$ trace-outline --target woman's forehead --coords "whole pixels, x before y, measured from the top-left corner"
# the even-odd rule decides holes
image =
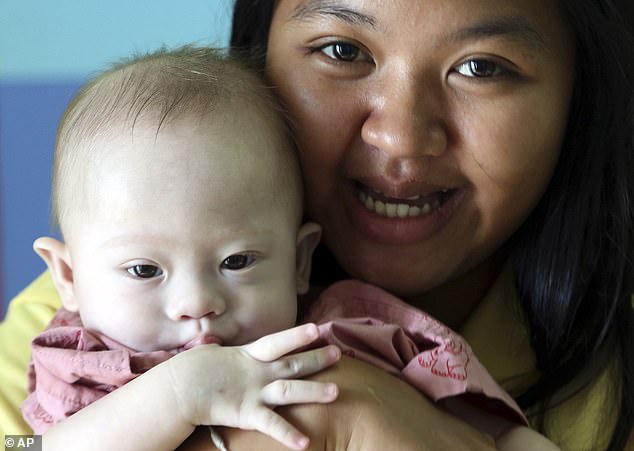
[[[272,27],[288,27],[296,31],[322,29],[324,36],[340,31],[356,33],[362,38],[375,38],[378,45],[387,46],[405,37],[407,41],[441,48],[491,38],[508,41],[525,48],[526,52],[549,51],[571,36],[568,27],[560,13],[557,0],[375,0],[371,1],[357,0],[278,0]],[[353,39],[358,36],[345,36]]]
[[[512,25],[520,31],[527,32],[534,34],[526,20],[522,20],[522,16],[519,12],[523,10],[531,10],[545,12],[555,11],[557,7],[557,2],[552,0],[399,0],[374,0],[370,2],[363,0],[277,0],[276,5],[276,12],[284,11],[286,21],[303,22],[310,22],[330,19],[346,24],[380,31],[381,26],[393,19],[399,19],[401,25],[407,26],[414,19],[425,17],[437,19],[440,10],[451,8],[455,17],[461,13],[471,17],[476,17],[489,9],[494,9],[502,22],[504,22],[505,10],[516,10],[513,20],[505,25]]]

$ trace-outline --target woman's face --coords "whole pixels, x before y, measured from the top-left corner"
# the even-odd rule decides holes
[[[279,0],[276,8],[268,41],[267,71],[295,120],[306,189],[306,206],[310,217],[324,226],[324,241],[348,273],[406,297],[415,296],[481,268],[525,220],[542,195],[554,169],[562,142],[573,81],[573,42],[554,0]]]

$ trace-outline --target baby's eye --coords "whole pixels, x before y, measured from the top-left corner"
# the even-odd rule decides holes
[[[357,46],[346,42],[338,42],[336,43],[328,44],[321,47],[317,50],[322,52],[323,54],[332,59],[343,62],[367,62],[371,61],[371,57]]]
[[[457,72],[466,77],[485,78],[499,76],[507,74],[508,71],[503,68],[500,64],[486,59],[471,59],[460,64],[456,69]]]
[[[255,262],[255,256],[248,254],[235,254],[226,258],[221,264],[221,268],[223,269],[235,271],[238,270],[243,269],[251,265]]]
[[[157,277],[163,274],[163,271],[155,265],[143,264],[138,264],[140,265],[135,265],[127,269],[128,273],[136,277],[146,279]]]

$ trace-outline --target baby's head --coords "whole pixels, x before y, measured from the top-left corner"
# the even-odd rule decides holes
[[[296,294],[307,291],[311,254],[320,236],[317,224],[301,224],[301,181],[293,144],[277,104],[259,78],[240,63],[226,59],[213,50],[187,47],[172,51],[162,51],[123,62],[86,85],[69,105],[58,130],[53,179],[53,212],[65,243],[47,237],[38,239],[33,246],[48,264],[65,308],[79,313],[85,326],[137,350],[176,349],[216,340],[232,345],[246,343],[262,335],[292,326],[296,318]]]

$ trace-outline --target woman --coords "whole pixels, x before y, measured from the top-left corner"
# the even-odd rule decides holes
[[[586,384],[612,362],[619,361],[619,423],[613,435],[613,449],[619,449],[630,434],[632,422],[632,331],[632,268],[628,258],[632,253],[632,41],[624,21],[627,2],[576,1],[548,2],[400,2],[371,6],[361,2],[236,2],[232,45],[246,48],[261,61],[295,119],[307,188],[307,208],[311,217],[324,225],[324,241],[347,273],[390,289],[459,328],[508,259],[512,263],[541,377],[517,398],[525,408],[549,410],[570,381],[586,371]],[[376,203],[413,205],[407,198],[436,191],[439,218],[417,226],[381,217]],[[354,195],[373,199],[367,211],[355,204]],[[539,89],[549,90],[541,104],[536,98]]]
[[[468,0],[383,1],[237,0],[235,10],[232,44],[258,62],[284,101],[294,121],[305,180],[307,215],[324,226],[325,253],[314,263],[318,285],[349,275],[379,285],[444,321],[465,336],[483,362],[528,413],[534,426],[565,449],[623,449],[633,424],[634,324],[631,305],[633,237],[633,85],[631,25],[625,24],[626,1],[581,0]],[[341,428],[357,413],[363,433],[372,434],[374,424],[394,449],[461,444],[467,449],[487,446],[473,432],[429,405],[402,384],[348,359],[335,373],[343,398],[331,407]],[[291,419],[318,427],[322,407],[303,406],[286,410]],[[353,382],[362,377],[365,385],[381,389],[380,406],[363,390],[354,390]],[[420,429],[424,424],[435,437],[430,441]],[[521,346],[525,329],[532,349]],[[331,270],[337,261],[342,271]]]

